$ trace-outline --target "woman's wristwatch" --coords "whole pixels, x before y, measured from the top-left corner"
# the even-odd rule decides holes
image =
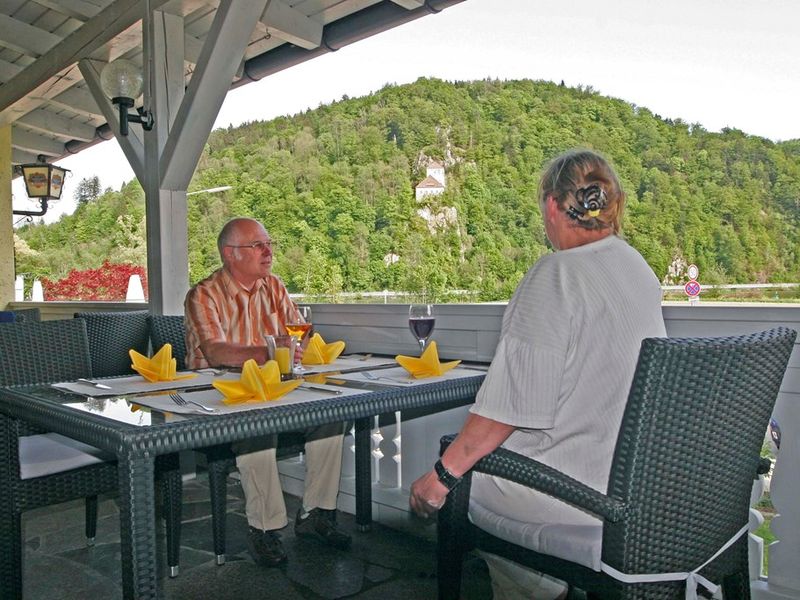
[[[461,482],[462,478],[454,475],[443,465],[441,459],[440,459],[435,462],[434,468],[439,480],[448,490],[448,492],[451,491]]]

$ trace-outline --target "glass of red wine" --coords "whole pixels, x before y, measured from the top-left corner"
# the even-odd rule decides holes
[[[433,305],[429,304],[411,304],[409,310],[409,327],[412,333],[419,343],[421,352],[424,352],[426,342],[433,332],[435,324],[435,318]]]

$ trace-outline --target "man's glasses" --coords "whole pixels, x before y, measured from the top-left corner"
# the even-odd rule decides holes
[[[271,250],[276,246],[272,240],[267,241],[255,241],[248,244],[241,245],[237,245],[227,244],[228,247],[237,248],[244,248],[255,249],[259,251],[262,251],[266,249]]]

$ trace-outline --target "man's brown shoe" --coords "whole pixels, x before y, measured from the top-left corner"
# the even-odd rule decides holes
[[[336,511],[317,508],[312,509],[304,518],[302,508],[298,511],[295,523],[295,534],[299,537],[309,537],[314,538],[336,548],[344,550],[349,548],[352,541],[351,536],[337,529],[336,520]]]
[[[260,530],[251,526],[249,527],[247,539],[248,545],[248,549],[254,561],[258,564],[269,567],[278,566],[286,561],[287,557],[280,540],[280,536],[277,532],[269,530],[265,531]]]

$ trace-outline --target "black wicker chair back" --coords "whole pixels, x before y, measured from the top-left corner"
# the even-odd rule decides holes
[[[503,476],[541,490],[599,514],[605,498],[609,505],[603,527],[602,562],[625,574],[687,573],[701,566],[748,523],[749,503],[753,480],[759,469],[761,446],[796,337],[794,330],[778,328],[764,332],[728,338],[644,339],[618,437],[606,496],[588,500],[592,490],[576,491],[569,478],[537,462],[501,449],[479,461],[473,470]],[[440,514],[439,545],[440,598],[458,598],[461,553],[473,544],[574,584],[601,598],[683,598],[686,586],[684,581],[653,583],[623,584],[603,573],[502,541],[467,523],[469,484],[452,492]],[[723,583],[725,597],[750,598],[746,534],[700,573],[715,583]]]
[[[41,322],[41,313],[39,307],[24,309],[20,309],[12,311],[15,316],[15,322]]]
[[[184,317],[180,315],[148,315],[148,320],[151,344],[154,352],[161,348],[166,343],[170,343],[172,347],[172,355],[176,360],[176,365],[178,370],[185,370],[185,363],[186,351]]]
[[[39,322],[17,322],[4,325],[0,331],[0,386],[54,382],[92,376],[91,364],[88,347],[87,331],[85,321],[63,320]]]
[[[92,370],[95,377],[117,376],[134,373],[128,351],[133,349],[147,356],[149,348],[149,332],[147,320],[148,311],[128,311],[126,312],[75,312],[75,318],[84,320],[86,324],[92,361]]]
[[[0,598],[22,598],[23,576],[21,515],[24,511],[85,497],[86,501],[86,535],[91,541],[95,536],[97,517],[97,494],[111,492],[117,488],[117,465],[112,462],[103,462],[29,479],[22,479],[20,471],[20,439],[24,436],[33,443],[39,444],[39,437],[46,445],[50,438],[26,426],[19,420],[0,414],[0,453],[4,454],[0,463],[0,495],[3,499],[0,532],[2,543],[0,563]],[[0,385],[5,386],[52,382],[92,376],[85,322],[77,320],[59,320],[40,322],[17,322],[4,325],[0,330]]]

